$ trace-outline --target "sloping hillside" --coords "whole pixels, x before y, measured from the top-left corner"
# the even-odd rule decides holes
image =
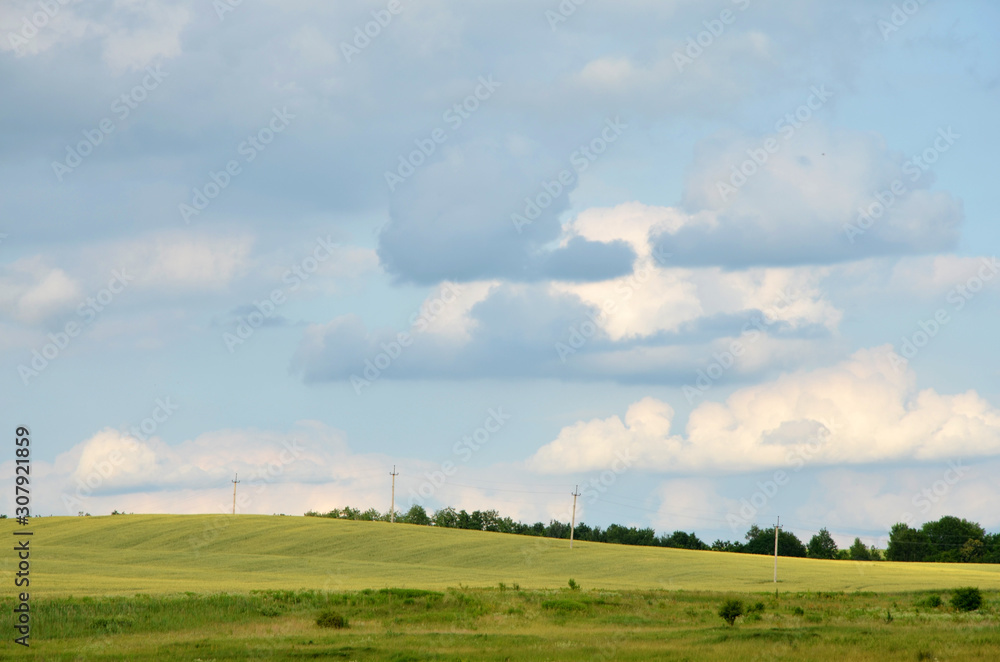
[[[571,551],[567,541],[379,522],[359,522],[299,517],[198,515],[137,515],[82,518],[44,518],[32,520],[31,590],[34,594],[63,595],[241,591],[266,588],[339,590],[388,587],[442,588],[459,585],[476,586],[517,583],[526,588],[564,587],[570,577],[587,588],[621,588],[759,592],[772,591],[772,557],[577,542]],[[785,591],[908,591],[969,585],[1000,589],[1000,565],[864,563],[783,558],[779,560],[779,589]],[[4,582],[12,586],[16,563],[10,551],[3,555]],[[15,522],[2,520],[0,533],[9,539]]]

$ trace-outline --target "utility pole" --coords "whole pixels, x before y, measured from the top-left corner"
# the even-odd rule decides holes
[[[233,503],[233,515],[235,515],[236,497],[236,485],[241,481],[238,481],[238,473],[236,473],[234,480],[231,482],[234,484]]]
[[[777,583],[777,572],[778,550],[778,534],[780,527],[780,516],[778,516],[777,521],[775,528],[774,567],[774,580],[775,586]],[[777,592],[777,586],[776,589]]]
[[[394,464],[393,470],[390,474],[392,477],[392,495],[391,499],[390,522],[394,523],[395,510],[394,509],[394,493],[395,477],[399,474],[396,471],[396,467]]]
[[[575,527],[575,513],[577,498],[580,495],[578,491],[578,484],[573,493],[573,504],[571,525],[570,548],[571,550],[573,546]]]

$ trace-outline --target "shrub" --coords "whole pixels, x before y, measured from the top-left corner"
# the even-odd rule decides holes
[[[765,606],[763,602],[759,601],[752,605],[747,608],[747,614],[759,613],[763,613],[765,610]]]
[[[918,607],[919,606],[930,608],[938,608],[942,605],[942,601],[939,595],[931,595],[917,603]]]
[[[325,610],[319,614],[316,620],[316,624],[320,627],[327,628],[345,629],[349,627],[348,619],[339,613],[331,610]]]
[[[959,611],[974,611],[979,609],[982,604],[982,596],[979,588],[967,587],[956,589],[951,599],[951,603],[954,608]]]
[[[805,612],[802,608],[797,606],[793,611],[793,615],[799,616],[803,616]]]
[[[718,615],[724,619],[730,626],[734,625],[736,619],[744,614],[744,607],[742,602],[738,600],[732,599],[723,603],[718,611]]]
[[[570,578],[568,582],[568,585],[571,590],[579,590],[580,586],[574,579]]]
[[[556,599],[554,600],[547,600],[542,602],[541,605],[543,609],[562,612],[583,611],[587,609],[586,605],[577,601],[561,599]]]

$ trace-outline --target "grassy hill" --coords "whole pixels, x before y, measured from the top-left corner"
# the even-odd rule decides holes
[[[317,589],[330,591],[390,587],[437,589],[459,586],[494,586],[501,582],[529,588],[563,588],[571,577],[586,588],[772,592],[772,557],[577,542],[568,550],[568,541],[377,522],[358,522],[299,517],[198,515],[136,515],[82,518],[60,517],[32,519],[32,594],[45,596],[199,592],[247,592],[254,589]],[[780,591],[911,591],[971,585],[986,589],[1000,589],[1000,565],[867,563],[780,558],[779,565]],[[16,567],[12,552],[3,553],[3,582],[11,587]],[[9,541],[16,525],[10,520],[1,521],[0,532]]]

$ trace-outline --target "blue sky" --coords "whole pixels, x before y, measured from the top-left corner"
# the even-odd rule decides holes
[[[347,505],[388,509],[390,469],[398,467],[397,506],[492,508],[524,520],[568,519],[574,485],[584,490],[579,517],[591,524],[625,523],[731,539],[778,516],[804,538],[826,525],[843,544],[858,536],[879,545],[893,522],[960,515],[997,530],[995,471],[1000,467],[1000,373],[993,362],[999,293],[993,167],[1000,139],[996,121],[999,8],[987,2],[798,1],[447,2],[97,1],[44,4],[17,0],[0,7],[0,389],[3,426],[29,425],[34,436],[37,513],[220,512],[229,508],[233,473],[245,479],[242,512],[295,514]]]

